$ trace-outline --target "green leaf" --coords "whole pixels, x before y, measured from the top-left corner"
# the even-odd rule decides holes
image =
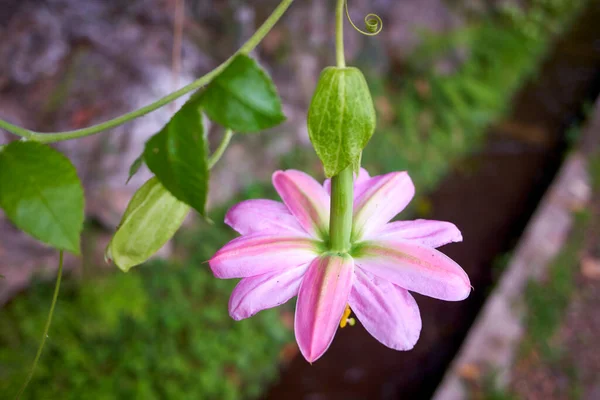
[[[285,120],[280,99],[278,95],[274,84],[266,72],[251,58],[245,55],[238,55],[223,72],[218,75],[199,95],[206,113],[210,119],[235,132],[244,133],[255,132],[278,125]]]
[[[164,186],[168,190],[179,200],[191,206],[204,216],[208,190],[209,176],[207,143],[205,138],[201,112],[196,101],[192,99],[181,108],[161,131],[147,141],[144,152],[144,161]]]
[[[132,178],[139,170],[143,164],[144,160],[144,157],[142,153],[131,165],[129,169],[128,180],[127,178],[126,184],[130,183],[129,182]]]
[[[317,154],[323,163],[326,176],[331,177],[336,175],[347,167],[352,164],[355,169],[360,162],[361,153],[375,131],[376,117],[373,102],[365,79],[361,71],[356,68],[327,67],[322,72],[308,112],[308,129],[310,138]]]
[[[112,239],[105,252],[105,258],[112,261],[122,270],[126,272],[132,267],[143,263],[159,250],[175,233],[182,224],[190,209],[188,205],[178,200],[161,184],[157,178],[153,177],[142,186],[133,196]]]
[[[75,169],[68,158],[52,148],[35,142],[12,142],[0,152],[0,207],[4,209],[7,216],[16,226],[32,236],[56,248],[80,254],[80,234],[83,228],[84,212],[84,193]]]

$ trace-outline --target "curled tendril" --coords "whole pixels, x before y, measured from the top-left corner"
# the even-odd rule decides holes
[[[360,33],[367,36],[374,36],[378,34],[382,31],[383,27],[383,21],[378,15],[371,13],[365,16],[364,20],[365,22],[366,31],[359,28],[355,25],[350,16],[348,6],[348,1],[346,0],[345,5],[346,13],[348,20],[354,29]]]

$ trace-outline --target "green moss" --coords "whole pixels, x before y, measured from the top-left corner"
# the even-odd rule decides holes
[[[588,172],[591,179],[592,190],[596,193],[600,192],[600,153],[596,151],[596,153],[588,157]]]
[[[575,214],[575,220],[570,237],[561,251],[550,265],[548,271],[547,279],[540,281],[532,281],[528,284],[525,294],[527,310],[525,321],[527,330],[525,344],[526,348],[536,348],[550,361],[560,358],[560,350],[550,342],[560,324],[574,289],[574,276],[579,260],[579,253],[582,247],[585,234],[585,229],[589,221],[589,213],[581,211]]]
[[[520,400],[517,396],[513,394],[509,391],[501,387],[497,382],[497,373],[491,373],[484,376],[481,388],[477,395],[471,397],[471,399],[484,400]]]
[[[290,332],[282,323],[280,316],[281,309],[264,311],[250,319],[238,322],[232,320],[227,313],[228,299],[236,281],[215,279],[205,262],[217,248],[233,236],[231,230],[220,225],[186,233],[190,252],[185,263],[167,262],[152,262],[127,274],[119,273],[89,277],[83,282],[68,278],[62,288],[46,347],[37,370],[23,398],[38,399],[109,399],[118,398],[169,399],[227,399],[256,398],[277,375],[279,354],[283,346],[293,340]],[[1,397],[11,398],[22,383],[33,359],[47,314],[53,283],[36,283],[33,288],[0,311],[0,389]],[[212,217],[223,219],[221,211]]]

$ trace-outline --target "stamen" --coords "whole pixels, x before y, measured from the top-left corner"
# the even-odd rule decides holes
[[[352,312],[350,307],[348,303],[340,321],[340,328],[344,328],[347,324],[351,326],[354,326],[355,322],[354,318],[349,318],[351,313]]]

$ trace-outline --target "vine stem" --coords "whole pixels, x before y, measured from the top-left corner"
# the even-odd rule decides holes
[[[346,253],[350,251],[351,244],[351,240],[353,209],[353,175],[352,166],[349,166],[331,179],[330,230],[331,250],[335,252]],[[345,0],[338,0],[336,12],[336,52],[337,66],[344,69],[346,66],[344,50],[343,31]]]
[[[45,326],[41,342],[38,348],[37,353],[32,366],[25,381],[23,385],[16,396],[16,400],[20,399],[20,398],[27,387],[32,378],[43,350],[48,334],[52,319],[59,292],[61,282],[63,266],[63,258],[64,254],[62,250],[59,253],[59,263],[56,282],[52,301],[50,309]]]
[[[212,169],[215,164],[217,163],[224,153],[230,142],[233,135],[233,131],[228,128],[225,132],[221,142],[217,148],[213,153],[208,160],[208,169]]]
[[[345,56],[344,44],[343,27],[344,14],[345,0],[338,0],[336,10],[336,59],[338,67],[346,67]]]
[[[217,67],[208,73],[186,86],[148,105],[105,122],[86,128],[69,131],[50,133],[37,132],[23,128],[0,119],[0,128],[28,140],[35,141],[42,143],[52,143],[89,136],[110,129],[114,128],[156,110],[186,94],[207,85],[225,69],[233,60],[236,55],[241,54],[248,54],[257,46],[273,27],[293,2],[295,0],[282,0],[267,19],[239,50]]]

